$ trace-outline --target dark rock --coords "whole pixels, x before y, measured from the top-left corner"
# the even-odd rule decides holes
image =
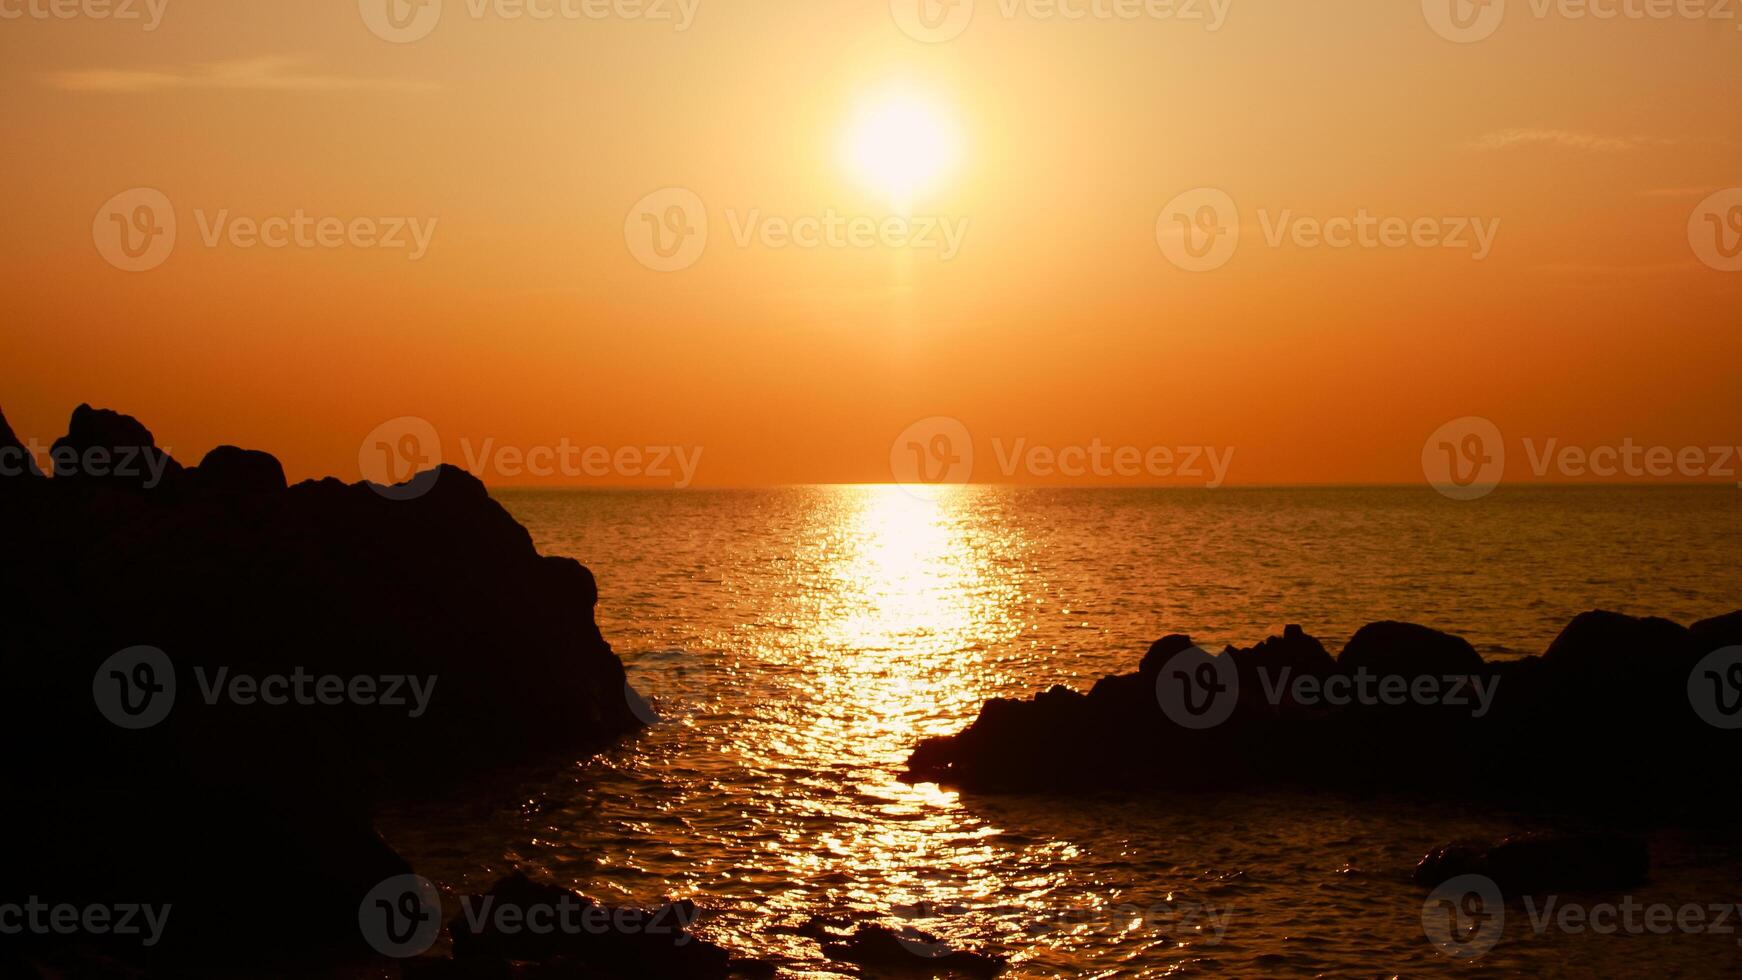
[[[1589,612],[1576,618],[1542,656],[1486,664],[1464,640],[1426,627],[1388,622],[1363,627],[1334,663],[1316,639],[1293,626],[1249,649],[1227,648],[1239,685],[1234,707],[1203,727],[1166,715],[1156,683],[1168,661],[1191,645],[1187,637],[1172,634],[1152,646],[1135,673],[1102,678],[1084,696],[1059,687],[1026,701],[993,699],[961,733],[923,740],[910,755],[905,780],[932,781],[978,792],[1072,792],[1101,789],[1312,788],[1484,793],[1602,807],[1722,811],[1729,801],[1742,802],[1742,788],[1712,781],[1709,761],[1742,748],[1742,734],[1710,721],[1690,681],[1699,651],[1734,638],[1742,613],[1704,621],[1693,632],[1668,621]]]
[[[1702,620],[1692,625],[1689,629],[1695,644],[1696,652],[1702,655],[1725,647],[1742,645],[1742,610],[1725,615]]]
[[[1614,680],[1657,672],[1665,668],[1685,670],[1688,656],[1694,649],[1689,631],[1678,624],[1662,618],[1638,618],[1610,611],[1593,611],[1578,615],[1558,635],[1543,655],[1546,663],[1559,670],[1576,669],[1585,676]]]
[[[0,411],[0,490],[10,481],[39,480],[44,476],[28,448],[18,439],[4,415]]]
[[[1463,639],[1425,626],[1407,623],[1385,621],[1364,625],[1349,641],[1337,659],[1337,666],[1347,674],[1362,670],[1369,674],[1407,677],[1428,676],[1475,675],[1485,672],[1485,662],[1469,643]]]
[[[1138,673],[1145,678],[1153,679],[1167,661],[1177,654],[1193,646],[1190,636],[1179,634],[1170,634],[1155,642],[1145,654],[1140,662]]]
[[[210,451],[192,473],[198,486],[205,491],[224,493],[269,493],[286,489],[287,483],[282,466],[276,458],[268,453],[229,446],[220,446]]]
[[[1413,877],[1417,884],[1432,887],[1459,875],[1474,874],[1490,877],[1505,895],[1536,894],[1549,892],[1629,889],[1644,882],[1649,868],[1649,852],[1643,840],[1628,835],[1606,834],[1525,834],[1511,836],[1492,846],[1470,842],[1451,844],[1434,849],[1419,862]]]
[[[533,881],[518,872],[497,882],[485,896],[477,896],[448,924],[456,960],[564,962],[613,975],[688,978],[724,978],[730,974],[730,957],[726,950],[686,931],[698,914],[695,904],[684,900],[652,910],[605,907],[571,890]]]
[[[853,934],[840,942],[825,944],[822,952],[831,960],[850,962],[869,968],[907,973],[932,973],[943,971],[982,977],[996,976],[1007,968],[1007,961],[1001,956],[954,949],[929,933],[910,927],[898,931],[876,923],[862,923]]]
[[[133,417],[81,404],[73,413],[67,434],[56,441],[50,449],[50,462],[54,478],[146,490],[175,489],[185,475],[185,468],[156,446],[153,434]]]
[[[363,951],[357,904],[373,885],[409,869],[374,833],[369,816],[379,794],[409,787],[437,792],[477,769],[583,754],[641,726],[625,700],[624,668],[596,627],[594,577],[574,560],[538,555],[530,537],[472,476],[451,467],[418,499],[388,500],[367,486],[328,479],[284,488],[281,468],[266,453],[218,449],[191,473],[156,451],[150,431],[127,416],[80,407],[59,446],[76,459],[87,449],[134,449],[144,477],[73,470],[0,504],[0,620],[9,624],[0,656],[9,683],[0,686],[0,731],[19,747],[0,786],[9,831],[0,842],[0,900],[52,892],[68,901],[171,902],[175,918],[151,956],[158,964],[263,962],[278,954],[324,962]],[[94,698],[109,657],[141,644],[162,650],[177,692],[168,715],[152,727],[127,731],[106,719]],[[395,692],[401,703],[265,703],[204,694],[222,678],[292,676],[369,679],[381,696]],[[271,892],[271,926],[261,925],[260,887]],[[428,686],[420,707],[407,678]]]
[[[1268,637],[1250,649],[1229,648],[1226,654],[1233,658],[1239,678],[1239,706],[1237,717],[1259,714],[1289,714],[1316,709],[1301,704],[1295,696],[1296,685],[1302,676],[1321,680],[1338,672],[1338,665],[1318,639],[1309,635],[1298,625],[1285,626],[1283,637]]]
[[[770,960],[747,957],[732,957],[729,966],[730,976],[752,978],[752,980],[774,980],[779,974],[779,965]]]

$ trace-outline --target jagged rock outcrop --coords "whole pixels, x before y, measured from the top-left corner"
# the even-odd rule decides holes
[[[1216,657],[1195,650],[1186,636],[1165,636],[1142,658],[1137,673],[1103,678],[1085,695],[1059,686],[1027,700],[993,699],[963,732],[924,741],[911,753],[905,778],[982,791],[1061,791],[1097,788],[1334,787],[1360,791],[1412,789],[1460,794],[1499,789],[1513,795],[1626,807],[1716,809],[1742,794],[1727,781],[1712,779],[1712,762],[1742,745],[1742,667],[1704,660],[1742,642],[1742,611],[1703,621],[1690,629],[1666,620],[1599,611],[1580,615],[1538,656],[1489,664],[1460,638],[1420,625],[1384,621],[1361,628],[1333,662],[1319,642],[1295,626],[1249,649],[1229,648]]]
[[[370,804],[380,788],[431,786],[472,768],[584,752],[643,724],[628,709],[623,668],[595,623],[596,584],[575,560],[538,555],[527,532],[466,472],[449,467],[416,499],[389,499],[370,486],[329,479],[286,486],[282,467],[269,454],[221,446],[190,470],[157,448],[148,429],[126,415],[79,406],[66,436],[56,441],[53,478],[25,477],[28,493],[0,489],[0,649],[9,682],[0,686],[0,728],[15,748],[0,795],[12,825],[0,847],[0,900],[36,893],[78,900],[173,902],[175,918],[151,956],[173,960],[290,954],[318,957],[361,948],[356,903],[376,882],[409,870],[370,828]]]

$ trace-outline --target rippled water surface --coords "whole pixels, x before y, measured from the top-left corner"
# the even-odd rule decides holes
[[[1422,892],[1406,881],[1414,862],[1434,843],[1547,825],[1545,815],[1483,811],[1452,800],[1360,800],[1331,796],[974,797],[895,779],[917,740],[961,729],[985,701],[1132,670],[1152,639],[1185,631],[1205,646],[1248,645],[1297,621],[1335,651],[1365,621],[1405,618],[1466,636],[1489,658],[1539,653],[1573,614],[1598,606],[1689,621],[1742,607],[1742,499],[1735,490],[1601,489],[1504,490],[1479,502],[1455,503],[1426,490],[1089,490],[960,488],[926,500],[894,487],[681,492],[498,491],[543,551],[583,560],[599,577],[601,627],[663,721],[604,755],[553,771],[514,773],[452,801],[404,807],[382,821],[390,838],[420,870],[454,891],[480,890],[515,865],[614,903],[689,896],[710,910],[700,931],[747,954],[789,958],[794,975],[854,972],[823,960],[814,941],[771,930],[819,914],[918,926],[960,945],[1003,951],[1019,976],[1376,975],[1473,972],[1440,954],[1422,937]],[[1527,921],[1507,921],[1506,940],[1474,972],[1709,975],[1742,965],[1735,936],[1534,935]],[[1654,837],[1655,873],[1641,901],[1736,901],[1742,865],[1729,849],[1690,831]]]

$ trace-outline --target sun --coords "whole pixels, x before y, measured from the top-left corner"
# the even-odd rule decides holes
[[[847,128],[842,146],[845,165],[865,187],[886,197],[892,206],[903,210],[911,206],[916,197],[932,190],[956,168],[960,154],[960,134],[954,120],[939,105],[910,91],[886,92],[861,104]]]

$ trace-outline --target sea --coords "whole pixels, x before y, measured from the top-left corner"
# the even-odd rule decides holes
[[[1250,645],[1297,623],[1335,653],[1362,624],[1390,618],[1460,634],[1491,660],[1541,653],[1576,613],[1599,608],[1690,622],[1742,608],[1742,490],[1722,487],[1502,487],[1478,501],[1451,500],[1426,487],[1173,489],[823,486],[745,490],[494,490],[544,553],[578,558],[598,577],[600,629],[624,662],[651,727],[597,755],[504,773],[439,797],[395,804],[378,822],[389,841],[451,897],[478,892],[515,867],[613,905],[691,898],[704,910],[695,931],[744,955],[776,960],[787,977],[928,976],[926,962],[887,975],[832,960],[794,928],[817,915],[839,924],[875,922],[936,937],[915,949],[968,949],[1004,955],[1020,977],[1307,976],[1713,976],[1742,973],[1742,853],[1724,829],[1669,821],[1646,830],[1654,858],[1650,881],[1631,892],[1558,897],[1588,910],[1628,899],[1643,907],[1732,906],[1726,922],[1692,933],[1682,930],[1568,928],[1540,908],[1507,905],[1498,941],[1478,955],[1453,955],[1428,936],[1426,893],[1409,875],[1426,850],[1447,841],[1582,825],[1593,816],[1547,813],[1458,797],[1358,797],[1335,793],[979,795],[899,779],[905,758],[921,739],[962,730],[985,702],[1132,671],[1157,637],[1183,632],[1208,649]],[[1559,753],[1604,751],[1569,737],[1567,744],[1518,746],[1551,764]],[[1713,779],[1736,779],[1734,760],[1713,760]]]

